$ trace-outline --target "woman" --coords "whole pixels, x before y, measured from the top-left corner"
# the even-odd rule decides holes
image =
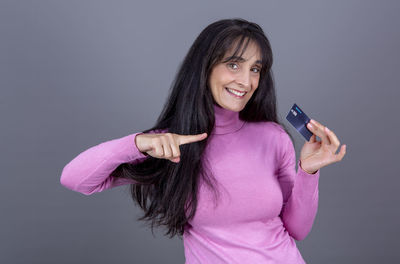
[[[306,125],[313,134],[309,142],[305,142],[300,154],[297,173],[295,169],[296,158],[293,142],[285,127],[279,123],[277,116],[275,91],[271,68],[273,60],[270,44],[260,26],[242,19],[224,19],[211,24],[202,31],[193,44],[180,67],[163,110],[155,125],[148,130],[99,144],[81,153],[63,168],[60,182],[66,187],[87,195],[124,184],[131,184],[132,199],[145,211],[140,220],[151,220],[151,227],[164,226],[168,228],[166,234],[183,236],[186,263],[305,263],[293,240],[303,240],[311,229],[317,211],[319,170],[327,165],[341,160],[345,154],[345,145],[335,154],[340,144],[334,133],[315,120]],[[317,135],[322,141],[316,141]]]

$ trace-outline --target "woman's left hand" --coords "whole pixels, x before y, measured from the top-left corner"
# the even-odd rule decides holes
[[[340,142],[334,133],[326,127],[312,119],[307,125],[307,127],[313,134],[308,142],[303,145],[300,155],[300,165],[303,170],[310,174],[317,172],[321,168],[325,166],[342,160],[346,152],[346,145],[342,145],[339,153],[335,154],[340,144]],[[316,141],[316,136],[318,136],[322,141]]]

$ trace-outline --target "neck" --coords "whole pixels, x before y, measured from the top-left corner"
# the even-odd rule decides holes
[[[213,131],[212,134],[229,134],[234,132],[238,130],[243,126],[244,122],[244,121],[239,118],[239,112],[231,111],[233,110],[226,109],[214,103],[213,105],[214,107],[215,122],[215,126]]]

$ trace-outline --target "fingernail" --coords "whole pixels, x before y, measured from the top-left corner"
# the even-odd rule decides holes
[[[313,127],[311,123],[308,123],[308,125],[310,128],[314,128]]]
[[[326,131],[330,132],[328,131],[330,131],[327,126],[326,128],[325,126]]]

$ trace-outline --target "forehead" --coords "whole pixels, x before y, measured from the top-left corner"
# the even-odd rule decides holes
[[[224,58],[226,59],[231,57],[235,55],[235,57],[240,57],[244,59],[245,60],[258,61],[256,62],[261,63],[261,54],[260,49],[258,45],[255,41],[250,40],[247,46],[248,47],[245,47],[247,39],[242,43],[241,47],[238,47],[238,42],[239,41],[235,41],[232,45],[231,48],[226,51]],[[239,48],[239,49],[236,54],[234,54],[234,53],[237,48]]]

